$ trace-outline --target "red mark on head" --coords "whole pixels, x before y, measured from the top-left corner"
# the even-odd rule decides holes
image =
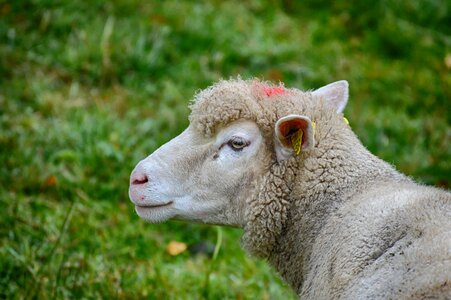
[[[280,95],[286,93],[286,91],[284,87],[279,86],[277,87],[263,86],[262,88],[264,92],[268,97],[276,95]]]

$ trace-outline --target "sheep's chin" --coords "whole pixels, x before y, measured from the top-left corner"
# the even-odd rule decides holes
[[[160,223],[168,220],[174,217],[175,213],[170,209],[170,204],[169,206],[151,207],[139,206],[135,206],[135,211],[138,215],[141,218],[148,222],[153,223]]]

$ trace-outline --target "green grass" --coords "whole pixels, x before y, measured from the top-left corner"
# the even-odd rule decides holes
[[[377,1],[367,5],[341,1],[332,5],[327,1],[146,1],[142,0],[80,1],[14,0],[0,3],[0,298],[18,299],[39,298],[60,298],[239,299],[295,299],[294,295],[265,262],[247,257],[239,246],[240,229],[223,229],[223,242],[217,258],[186,253],[173,257],[164,250],[170,240],[176,240],[192,245],[201,242],[216,243],[217,230],[213,227],[174,222],[154,225],[146,224],[135,215],[127,195],[129,173],[137,162],[184,129],[189,112],[187,105],[195,91],[219,79],[238,75],[284,81],[287,86],[311,89],[339,79],[350,81],[351,95],[346,115],[355,131],[369,149],[418,181],[448,188],[451,176],[451,131],[450,124],[451,48],[450,7],[446,1]]]

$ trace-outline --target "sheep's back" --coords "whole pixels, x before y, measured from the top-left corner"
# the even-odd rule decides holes
[[[442,295],[441,299],[451,296],[451,193],[439,189],[422,186],[409,182],[386,182],[377,184],[363,192],[352,195],[333,215],[326,223],[317,238],[312,251],[310,272],[306,277],[303,290],[305,298],[323,298],[329,295],[353,299],[374,298],[426,297],[428,295]]]

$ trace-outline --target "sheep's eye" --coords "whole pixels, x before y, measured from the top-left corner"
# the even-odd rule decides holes
[[[249,145],[249,143],[243,139],[241,138],[233,137],[227,144],[235,151],[239,151],[243,149],[245,147]]]

